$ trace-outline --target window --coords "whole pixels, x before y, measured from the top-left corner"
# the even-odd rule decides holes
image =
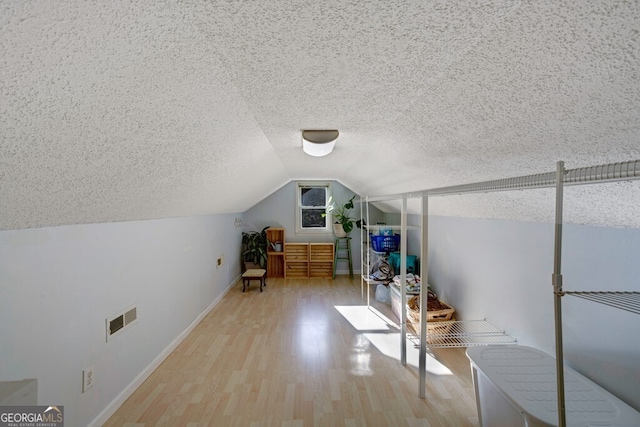
[[[331,232],[331,219],[330,214],[325,216],[331,193],[331,184],[328,182],[298,182],[296,186],[296,233],[324,233]]]

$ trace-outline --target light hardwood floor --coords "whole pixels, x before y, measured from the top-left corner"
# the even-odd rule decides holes
[[[478,426],[469,365],[463,349],[445,349],[434,351],[435,359],[429,358],[427,380],[427,399],[418,398],[418,375],[416,367],[401,365],[393,353],[399,353],[399,333],[379,319],[385,316],[397,322],[388,305],[376,303],[372,295],[372,305],[382,316],[362,306],[359,280],[340,275],[335,280],[299,279],[270,279],[262,294],[254,282],[249,291],[242,293],[242,283],[238,282],[212,311],[107,422],[106,426],[384,426]]]

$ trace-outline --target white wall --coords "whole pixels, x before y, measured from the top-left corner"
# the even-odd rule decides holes
[[[417,256],[420,260],[421,248],[421,232],[420,228],[422,223],[422,216],[415,214],[407,214],[407,225],[411,227],[419,227],[415,229],[407,229],[407,254]],[[383,217],[385,222],[388,224],[401,225],[401,214],[398,212],[386,212]],[[396,230],[396,234],[401,234],[400,231]]]
[[[315,234],[296,233],[296,182],[290,182],[244,213],[243,219],[244,223],[243,231],[261,231],[265,226],[280,227],[285,228],[285,242],[335,242],[335,237],[333,233]],[[361,251],[360,244],[360,229],[355,226],[353,230],[348,236],[352,238],[351,243],[354,274],[358,274],[361,268],[360,255]],[[338,182],[332,181],[332,198],[339,204],[345,204],[355,193]],[[356,196],[351,216],[355,218],[360,218],[360,205]],[[344,262],[339,262],[337,272],[341,274],[348,274],[348,265]],[[379,212],[376,208],[371,210]]]
[[[429,231],[429,282],[441,298],[455,307],[458,320],[487,319],[518,339],[520,344],[533,346],[555,356],[553,297],[552,287],[554,228],[552,224],[430,216]],[[640,383],[640,316],[574,297],[564,296],[563,301],[563,329],[565,355],[568,365],[590,378],[640,411],[640,395],[637,388]],[[565,290],[639,290],[640,264],[640,229],[622,229],[590,226],[564,225],[562,270]]]
[[[87,426],[104,410],[114,409],[109,405],[170,346],[206,309],[226,292],[239,275],[240,230],[234,229],[234,215],[209,216],[117,223],[79,225],[0,232],[0,381],[38,378],[38,404],[65,405],[66,426]],[[134,304],[138,307],[138,323],[106,343],[105,318]],[[90,365],[95,367],[94,387],[82,395],[82,369]],[[216,258],[225,254],[226,263],[217,270]]]

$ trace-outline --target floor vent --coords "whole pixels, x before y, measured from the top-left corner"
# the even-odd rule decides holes
[[[136,323],[137,319],[137,306],[133,306],[129,308],[110,317],[106,319],[106,336],[107,342],[111,339],[116,335],[118,335],[129,327]]]

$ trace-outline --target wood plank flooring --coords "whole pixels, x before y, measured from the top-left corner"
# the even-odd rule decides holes
[[[418,398],[418,373],[416,367],[401,365],[394,353],[399,353],[399,331],[383,320],[385,316],[397,323],[388,305],[376,303],[371,292],[372,310],[362,307],[360,280],[338,275],[337,280],[314,279],[267,279],[268,285],[261,294],[255,285],[243,294],[240,280],[213,310],[104,425],[121,427],[180,426],[478,426],[469,363],[462,348],[437,350],[427,364],[427,399]]]

